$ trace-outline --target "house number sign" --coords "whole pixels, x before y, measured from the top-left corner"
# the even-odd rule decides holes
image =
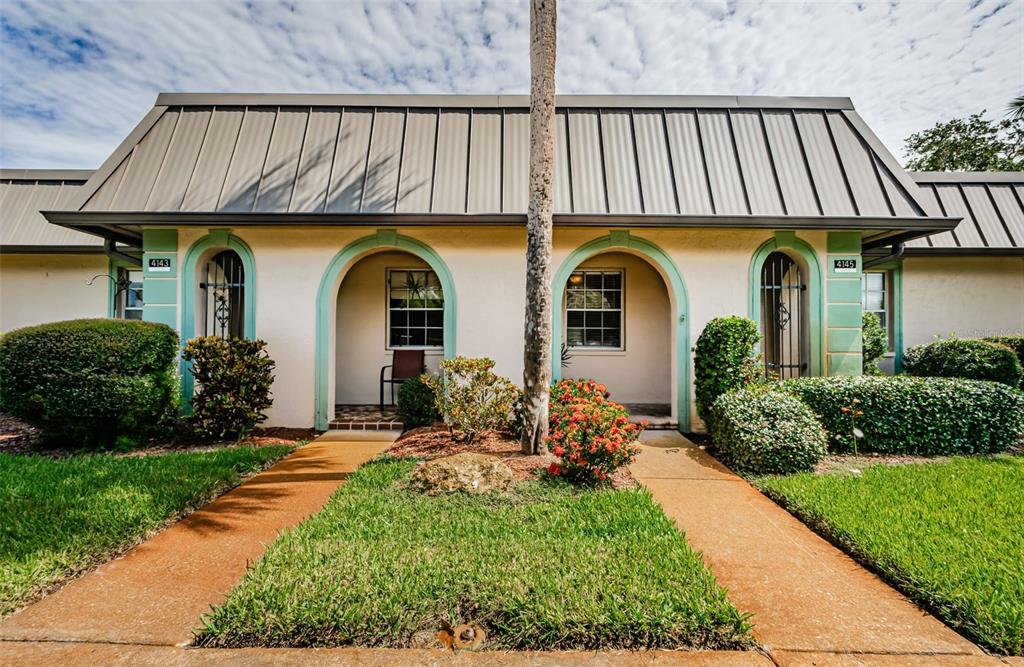
[[[834,273],[857,273],[857,259],[833,259],[833,269]]]
[[[150,273],[161,272],[171,272],[171,260],[168,258],[150,258],[148,261],[148,269]]]

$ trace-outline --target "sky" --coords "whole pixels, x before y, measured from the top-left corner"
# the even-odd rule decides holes
[[[96,168],[150,109],[158,92],[527,93],[529,88],[528,7],[525,1],[482,2],[347,1],[227,2],[0,0],[0,168]],[[906,135],[942,121],[987,109],[990,117],[1001,117],[1010,99],[1024,93],[1024,0],[972,0],[965,2],[636,2],[561,0],[558,10],[557,92],[564,94],[703,94],[847,96],[898,159]]]

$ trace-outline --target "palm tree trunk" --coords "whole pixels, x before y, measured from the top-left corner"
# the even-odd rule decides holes
[[[555,109],[556,0],[530,0],[530,60],[531,66],[529,196],[527,224],[527,258],[524,363],[523,427],[521,442],[522,452],[529,454],[545,453],[544,441],[548,432],[549,387],[551,379],[551,264]]]

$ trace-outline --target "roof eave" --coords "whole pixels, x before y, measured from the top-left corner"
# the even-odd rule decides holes
[[[951,247],[914,247],[904,249],[904,256],[923,257],[1024,257],[1024,248],[1006,247],[991,247],[973,248]]]

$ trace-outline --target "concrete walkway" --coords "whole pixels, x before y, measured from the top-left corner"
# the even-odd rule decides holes
[[[956,665],[1001,665],[1010,663],[983,653],[980,649],[919,608],[813,532],[677,432],[646,432],[642,439],[643,451],[630,470],[685,532],[688,541],[703,557],[738,609],[753,612],[754,634],[778,665],[898,665],[929,664]]]
[[[52,642],[88,642],[169,646],[189,644],[200,617],[213,604],[222,602],[250,563],[259,558],[282,529],[293,526],[318,510],[351,472],[391,444],[396,433],[358,433],[322,436],[116,560],[106,564],[0,623],[0,641],[25,640]]]

